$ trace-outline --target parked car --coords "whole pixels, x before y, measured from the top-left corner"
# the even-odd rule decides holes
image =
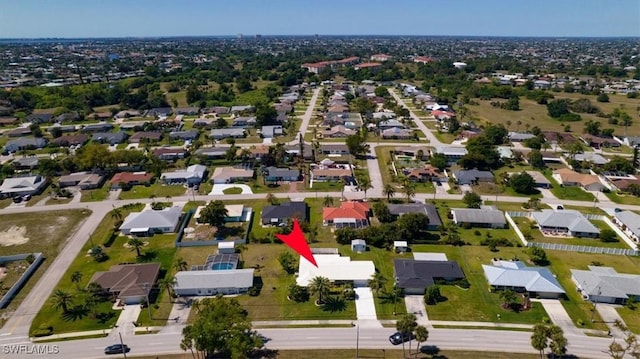
[[[109,346],[105,348],[104,353],[107,354],[118,354],[127,353],[131,350],[130,349],[126,344],[115,344]]]
[[[28,201],[33,197],[30,194],[26,194],[22,196],[22,200],[24,201]]]
[[[394,345],[398,345],[411,340],[414,339],[413,333],[404,333],[396,332],[389,337],[390,342]]]
[[[14,203],[18,203],[22,202],[22,197],[18,196],[14,197],[12,198],[14,199],[12,199]]]

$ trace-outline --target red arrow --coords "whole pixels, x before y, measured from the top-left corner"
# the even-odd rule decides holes
[[[281,240],[291,248],[315,266],[318,267],[314,257],[307,242],[303,232],[301,229],[297,219],[295,217],[293,220],[293,231],[289,234],[276,234],[276,237]]]

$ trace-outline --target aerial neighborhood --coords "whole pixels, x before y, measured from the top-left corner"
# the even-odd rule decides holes
[[[37,49],[18,43],[0,43],[0,340],[59,345],[62,351],[74,344],[90,347],[64,357],[96,357],[107,344],[104,354],[153,355],[156,341],[164,354],[204,354],[243,358],[270,348],[278,349],[294,329],[357,338],[370,350],[416,351],[416,357],[432,358],[427,347],[458,348],[437,338],[480,335],[495,346],[518,343],[517,354],[570,354],[576,357],[602,357],[613,340],[631,354],[640,329],[640,175],[640,74],[636,43],[630,40],[495,39],[490,41],[459,41],[454,38],[260,37],[165,40],[144,39],[64,42],[43,41]],[[282,238],[299,228],[315,264]],[[254,340],[239,352],[229,337]],[[201,337],[220,337],[223,343],[211,348]],[[228,329],[207,328],[207,321]],[[531,344],[540,335],[545,346]]]

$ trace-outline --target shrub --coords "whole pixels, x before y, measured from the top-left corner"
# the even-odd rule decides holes
[[[258,296],[260,293],[260,288],[255,286],[253,286],[249,288],[247,292],[250,296]]]
[[[474,235],[479,236],[481,235],[481,232],[480,231],[476,229],[474,232]]]

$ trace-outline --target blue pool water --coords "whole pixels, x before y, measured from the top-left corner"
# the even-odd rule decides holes
[[[212,270],[229,270],[234,269],[234,264],[232,263],[216,263],[212,265]]]

